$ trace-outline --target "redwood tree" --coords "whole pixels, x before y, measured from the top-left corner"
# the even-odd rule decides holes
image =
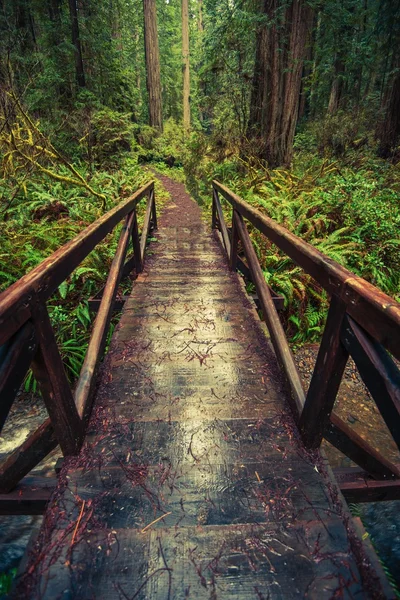
[[[383,76],[382,87],[384,91],[382,98],[382,109],[383,117],[378,121],[377,128],[377,136],[379,140],[379,155],[385,158],[393,157],[398,160],[399,154],[398,147],[400,143],[400,0],[381,0],[379,16],[380,33],[383,39],[383,48],[386,52],[386,65],[384,71],[389,67],[389,75],[385,78],[385,71]]]
[[[72,38],[72,42],[75,50],[75,63],[76,79],[79,87],[85,87],[85,76],[82,56],[82,52],[79,31],[79,26],[76,0],[69,0],[69,7],[71,23]]]
[[[183,71],[183,123],[186,133],[190,128],[190,83],[189,60],[189,17],[188,0],[182,0],[182,49]]]
[[[144,30],[145,46],[146,70],[150,125],[162,131],[163,127],[162,116],[162,102],[161,89],[160,66],[158,38],[156,4],[156,0],[143,0],[144,16]]]
[[[259,155],[266,160],[271,167],[290,164],[292,158],[294,134],[297,122],[303,65],[312,24],[312,10],[304,0],[293,0],[288,4],[283,0],[261,0],[260,12],[261,16],[259,28],[257,32],[255,64],[248,131],[248,137],[253,141]]]

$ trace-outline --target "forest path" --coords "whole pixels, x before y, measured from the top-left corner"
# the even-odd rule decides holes
[[[179,184],[167,182],[173,197],[159,219],[159,227],[143,272],[136,280],[117,327],[104,365],[87,438],[79,457],[65,461],[56,492],[47,509],[39,536],[26,559],[14,598],[119,599],[211,599],[376,598],[379,585],[368,568],[362,548],[348,523],[349,517],[319,453],[309,454],[301,446],[288,406],[275,356],[238,274],[230,272],[218,243],[201,218],[201,211]],[[364,561],[363,579],[358,565]]]

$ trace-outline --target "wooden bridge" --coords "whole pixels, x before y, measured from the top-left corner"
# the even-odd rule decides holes
[[[179,188],[157,222],[154,188],[152,181],[81,233],[0,296],[0,422],[2,426],[27,371],[31,366],[50,416],[0,467],[1,513],[44,513],[43,525],[28,549],[13,590],[12,598],[81,599],[182,599],[394,598],[370,544],[351,517],[342,495],[352,501],[400,498],[400,471],[332,412],[347,359],[351,354],[398,447],[400,443],[400,376],[392,356],[400,360],[400,305],[254,209],[218,182],[213,183],[212,229],[202,218],[199,207]],[[315,279],[331,296],[330,308],[312,380],[305,394],[276,309],[278,301],[266,284],[246,224],[258,229]],[[72,392],[66,377],[46,307],[47,300],[93,248],[124,218],[124,224],[106,285],[92,302],[97,311],[89,346],[77,387]],[[137,276],[99,373],[99,367],[120,280],[134,269]],[[40,484],[29,472],[59,444],[65,457],[55,490]],[[324,436],[356,464],[336,480],[319,447]],[[267,327],[262,322],[237,270],[256,286],[259,306]],[[137,206],[147,198],[142,235],[138,233]],[[158,237],[144,263],[147,241],[151,230]],[[226,225],[221,201],[232,215],[232,228]],[[133,243],[133,255],[126,259],[129,242]]]

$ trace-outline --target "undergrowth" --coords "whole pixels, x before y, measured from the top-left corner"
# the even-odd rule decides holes
[[[318,140],[312,131],[299,134],[296,140],[296,150],[292,169],[271,169],[249,155],[243,156],[243,148],[230,146],[201,133],[193,133],[187,142],[182,157],[187,188],[209,214],[211,205],[211,180],[218,179],[252,205],[331,258],[372,283],[396,299],[400,301],[400,213],[398,196],[400,187],[400,164],[394,165],[377,158],[372,148],[352,141],[350,133],[333,135],[332,127]],[[290,339],[297,344],[319,340],[324,326],[328,305],[327,295],[317,283],[266,238],[249,225],[249,230],[267,282],[278,293],[284,297],[285,308],[282,317]],[[182,182],[182,170],[163,166],[163,172]],[[226,220],[230,223],[231,211],[229,204],[223,201]]]
[[[153,178],[152,173],[138,165],[137,158],[132,150],[137,144],[134,137],[134,128],[125,115],[104,109],[92,110],[83,121],[83,136],[79,137],[74,124],[82,114],[81,106],[71,118],[69,124],[69,145],[64,130],[61,135],[66,147],[74,153],[67,157],[59,153],[60,139],[53,144],[48,137],[48,127],[33,120],[21,105],[21,114],[17,115],[14,123],[4,122],[0,142],[2,152],[0,194],[0,293],[106,212]],[[94,315],[89,312],[88,299],[104,285],[115,252],[121,224],[102,241],[61,285],[48,303],[48,309],[66,371],[71,381],[78,377],[86,350]],[[156,202],[159,210],[167,196],[161,185],[156,181]],[[37,386],[30,371],[25,381],[25,390],[34,392]],[[144,216],[145,203],[145,199],[138,206],[139,229]]]

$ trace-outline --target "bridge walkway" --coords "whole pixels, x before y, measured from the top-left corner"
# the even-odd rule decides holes
[[[231,272],[217,240],[203,221],[199,207],[176,185],[174,197],[162,214],[143,273],[135,281],[104,362],[88,432],[80,455],[66,459],[54,496],[48,506],[39,536],[30,549],[14,597],[52,599],[215,599],[382,598],[379,583],[352,528],[350,516],[320,451],[308,452],[302,446],[287,400],[287,394],[270,342],[238,274]]]

